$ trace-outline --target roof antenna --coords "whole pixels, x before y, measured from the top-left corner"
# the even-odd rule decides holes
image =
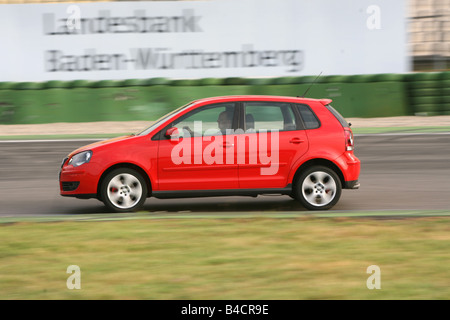
[[[302,98],[304,98],[306,94],[315,83],[322,73],[322,70],[319,75],[318,75],[307,89],[303,95]]]

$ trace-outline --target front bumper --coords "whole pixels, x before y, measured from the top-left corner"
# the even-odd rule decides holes
[[[60,195],[65,196],[77,197],[86,198],[96,197],[97,193],[97,185],[98,181],[96,173],[90,172],[90,166],[83,166],[83,169],[75,168],[72,165],[62,166],[59,176]]]
[[[60,187],[61,191],[68,192],[75,191],[78,187],[80,183],[80,181],[60,181]]]

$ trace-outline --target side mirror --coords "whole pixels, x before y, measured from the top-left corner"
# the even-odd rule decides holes
[[[172,127],[167,130],[165,134],[166,137],[172,140],[176,140],[177,141],[180,137],[179,132],[177,127]]]

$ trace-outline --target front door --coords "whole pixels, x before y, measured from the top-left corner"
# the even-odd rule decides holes
[[[159,190],[163,191],[180,190],[208,190],[235,189],[239,187],[238,178],[238,168],[234,143],[236,136],[233,129],[237,124],[237,118],[236,107],[234,103],[223,103],[203,106],[191,111],[175,120],[165,128],[160,136],[158,155],[158,172]],[[163,136],[168,128],[177,128],[178,138]]]

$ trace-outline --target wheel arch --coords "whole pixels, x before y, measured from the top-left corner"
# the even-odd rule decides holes
[[[111,172],[116,169],[121,168],[125,168],[132,169],[136,171],[140,174],[141,174],[144,179],[146,183],[147,189],[147,197],[151,197],[152,187],[151,189],[152,184],[150,179],[149,176],[146,171],[139,166],[135,164],[129,163],[118,163],[113,165],[104,171],[101,176],[98,182],[97,187],[97,195],[100,201],[101,199],[102,201],[101,196],[101,191],[100,193],[101,186],[106,176]]]
[[[316,165],[320,166],[324,166],[329,168],[333,170],[338,176],[343,187],[345,184],[345,179],[342,170],[335,163],[330,160],[321,158],[314,158],[316,159],[311,159],[305,162],[297,168],[297,169],[292,180],[292,184],[293,188],[295,187],[296,183],[296,181],[300,175],[302,171],[303,171],[308,168]]]

